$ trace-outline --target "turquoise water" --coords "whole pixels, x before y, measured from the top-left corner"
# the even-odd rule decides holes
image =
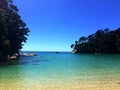
[[[66,86],[64,87],[70,86],[69,88],[71,87],[75,89],[65,89],[68,90],[81,90],[87,87],[89,89],[87,90],[91,90],[96,87],[101,87],[99,88],[102,90],[101,88],[106,87],[111,87],[112,88],[117,86],[119,89],[120,79],[120,55],[114,55],[116,54],[110,55],[102,55],[82,54],[74,54],[67,52],[56,53],[52,52],[35,52],[39,55],[38,56],[30,57],[19,57],[21,58],[17,61],[8,65],[0,67],[0,90],[15,90],[13,89],[20,90],[16,88],[24,87],[25,90],[33,90],[31,89],[30,88],[31,85],[33,89],[38,88],[35,90],[42,90],[38,87],[41,85],[46,88],[41,89],[43,90],[47,88],[44,85],[51,85],[50,87],[57,85],[56,90],[61,90],[64,88],[60,89],[57,89],[57,87],[61,87],[64,85]],[[6,86],[10,89],[6,89],[5,87]],[[95,90],[99,90],[99,89],[95,89]],[[71,86],[73,85],[74,87]],[[108,89],[103,89],[106,90]]]

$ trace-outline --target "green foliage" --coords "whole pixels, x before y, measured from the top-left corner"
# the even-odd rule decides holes
[[[6,59],[9,54],[10,56],[16,53],[18,53],[19,49],[23,48],[22,47],[22,43],[25,42],[26,42],[29,30],[26,26],[26,25],[22,20],[18,13],[18,9],[14,4],[13,6],[13,1],[11,0],[0,0],[0,62],[6,61],[7,60],[3,60],[5,59],[1,57],[6,57]]]
[[[76,50],[76,53],[120,53],[120,28],[119,28],[115,30],[111,31],[107,28],[103,30],[99,30],[93,34],[88,36],[89,37],[83,37],[85,36],[79,37],[81,38],[77,41],[74,42],[78,42],[76,43],[71,45],[73,49],[73,51]]]

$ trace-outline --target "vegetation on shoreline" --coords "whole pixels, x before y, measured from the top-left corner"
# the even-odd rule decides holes
[[[17,53],[18,54],[20,49],[22,48],[23,44],[23,42],[26,42],[29,30],[26,26],[26,25],[23,21],[18,13],[18,9],[14,4],[13,6],[13,1],[11,0],[0,0],[0,62],[7,62],[8,58],[8,56],[11,56]]]
[[[95,32],[96,33],[90,35],[86,37],[84,36],[80,37],[80,38],[77,42],[76,40],[74,45],[73,43],[71,46],[72,49],[73,47],[73,51],[71,52],[76,53],[109,53],[120,54],[120,28],[119,28],[115,30],[111,30],[107,28],[103,30],[99,30]]]

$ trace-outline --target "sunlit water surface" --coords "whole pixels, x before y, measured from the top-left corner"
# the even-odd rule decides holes
[[[21,58],[17,61],[8,65],[2,66],[0,68],[0,90],[120,90],[120,55],[102,55],[82,54],[74,54],[66,52],[57,53],[51,52],[35,52],[39,55],[32,57],[19,57]]]

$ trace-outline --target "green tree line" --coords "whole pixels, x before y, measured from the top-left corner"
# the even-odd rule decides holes
[[[86,38],[85,36],[79,37],[81,38],[77,41],[75,41],[75,44],[73,44],[72,43],[71,48],[73,48],[73,53],[109,53],[120,54],[120,28],[119,28],[115,30],[111,30],[108,28],[107,28],[103,30],[97,30],[94,34],[88,35]]]
[[[8,55],[11,56],[16,53],[19,53],[19,51],[22,47],[23,46],[23,42],[26,42],[29,30],[26,26],[25,22],[23,22],[23,21],[18,13],[18,8],[14,5],[12,0],[0,0],[0,62],[7,62],[8,58]]]

